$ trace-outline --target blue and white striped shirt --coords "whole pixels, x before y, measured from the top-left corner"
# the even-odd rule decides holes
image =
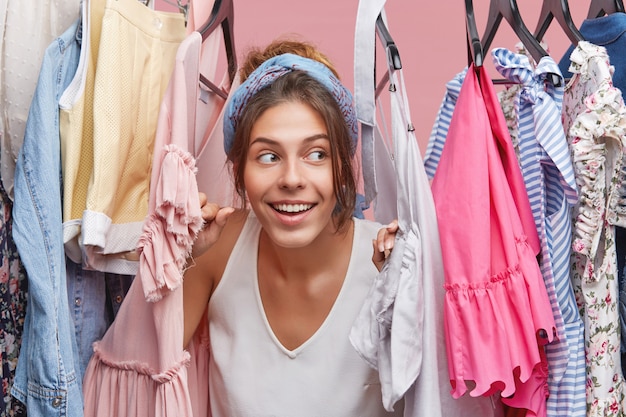
[[[446,93],[443,99],[434,124],[427,147],[424,159],[424,167],[429,178],[433,178],[442,153],[453,112],[467,71],[467,67],[446,84]]]
[[[545,346],[549,369],[549,379],[548,416],[585,416],[585,389],[584,327],[578,311],[569,276],[569,260],[571,248],[571,229],[572,209],[578,198],[574,173],[568,145],[561,118],[564,81],[559,87],[545,81],[549,73],[561,74],[555,61],[548,56],[542,58],[535,69],[526,55],[514,53],[504,48],[497,48],[492,51],[495,68],[506,78],[521,85],[516,101],[520,165],[541,243],[540,265],[553,310],[559,339]]]

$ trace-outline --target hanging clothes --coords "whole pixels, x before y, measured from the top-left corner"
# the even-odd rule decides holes
[[[621,370],[618,301],[617,264],[615,240],[615,226],[626,226],[626,217],[617,209],[620,197],[619,189],[624,181],[622,168],[626,133],[626,110],[621,92],[612,83],[610,62],[605,48],[581,41],[571,54],[571,64],[569,70],[573,74],[565,92],[563,118],[571,150],[580,198],[574,210],[574,227],[571,260],[571,278],[585,329],[585,349],[587,372],[586,392],[588,416],[618,416],[626,407],[624,379]]]
[[[579,30],[584,37],[586,41],[595,45],[604,47],[608,54],[611,64],[615,69],[613,76],[613,85],[622,90],[622,92],[626,90],[626,57],[623,52],[626,45],[626,13],[617,12],[602,17],[591,19],[585,19],[580,26]],[[570,57],[577,45],[572,45],[567,50],[559,62],[559,67],[564,76],[568,79],[573,76],[570,66],[571,62]]]
[[[83,415],[82,386],[78,368],[77,348],[67,300],[65,258],[63,245],[61,207],[61,159],[58,105],[60,96],[73,77],[78,64],[81,47],[80,21],[77,21],[49,46],[44,56],[26,126],[23,146],[20,150],[15,173],[15,192],[13,237],[28,275],[29,295],[24,326],[24,331],[14,384],[11,390],[12,395],[27,405],[28,416],[59,416],[78,417]]]
[[[64,211],[68,252],[74,262],[81,262],[89,268],[101,271],[132,275],[138,270],[135,250],[147,211],[149,190],[149,174],[159,106],[172,70],[176,50],[185,35],[184,18],[182,14],[153,11],[136,0],[120,0],[106,3],[100,0],[90,0],[89,51],[83,80],[78,81],[82,88],[64,100],[65,122],[61,127],[64,155]]]
[[[363,173],[375,187],[374,211],[376,221],[398,218],[400,228],[391,257],[374,283],[350,334],[351,342],[364,359],[379,371],[384,406],[389,411],[400,397],[404,397],[404,416],[457,416],[473,417],[499,416],[503,410],[488,398],[473,398],[466,396],[457,400],[450,396],[443,334],[443,274],[437,221],[429,183],[423,165],[409,114],[408,102],[401,71],[396,71],[389,65],[392,134],[390,140],[383,140],[384,135],[376,125],[375,74],[375,40],[376,20],[381,12],[384,18],[384,1],[362,1],[359,4],[355,37],[355,100],[358,118],[366,134],[362,136],[366,150],[365,158],[371,158],[375,166],[363,164],[363,169],[372,171]],[[379,204],[378,199],[390,197],[394,200]]]
[[[82,251],[80,245],[81,220],[86,201],[86,195],[89,184],[93,150],[93,144],[91,139],[93,104],[93,82],[98,51],[105,0],[86,0],[83,4],[83,19],[82,46],[79,60],[74,77],[64,90],[59,100],[59,132],[61,144],[62,171],[63,239],[67,256],[74,262],[82,265]],[[83,139],[83,132],[89,133]]]
[[[386,0],[373,0],[369,2],[360,0],[357,12],[355,32],[355,55],[354,76],[355,82],[354,93],[357,118],[360,125],[362,178],[364,190],[365,205],[369,205],[376,197],[378,192],[375,152],[375,138],[374,134],[376,123],[376,114],[375,93],[376,81],[374,76],[376,33],[376,19],[383,9]],[[358,81],[360,80],[371,80],[371,83]],[[366,99],[358,99],[362,96]]]
[[[613,85],[624,93],[626,89],[626,60],[623,52],[626,45],[626,14],[617,12],[597,18],[584,20],[580,28],[587,42],[606,48],[610,61],[614,69],[612,77]],[[618,266],[619,288],[619,299],[621,334],[622,372],[626,376],[626,251],[626,229],[616,225],[615,236]],[[560,68],[566,76],[571,78],[572,74],[569,72],[570,56],[574,49],[573,45],[566,52],[559,63]],[[619,212],[626,213],[626,202],[622,201],[617,208]],[[623,185],[620,193],[623,199],[626,200],[626,185]],[[623,164],[623,169],[626,169],[626,164]]]
[[[223,206],[241,206],[241,201],[236,193],[234,183],[227,162],[226,155],[224,151],[223,121],[225,110],[225,100],[201,86],[196,103],[195,130],[195,148],[198,190],[207,195],[207,200]],[[220,48],[221,33],[218,31],[202,42],[202,48],[207,51],[214,51]],[[233,91],[240,84],[236,78],[231,84],[226,73],[218,87],[226,91]],[[210,56],[208,52],[201,57]],[[202,72],[207,75],[207,70]]]
[[[3,255],[0,270],[0,309],[3,313],[0,317],[0,357],[1,361],[0,370],[0,382],[2,386],[2,396],[0,400],[0,417],[26,417],[26,409],[23,403],[11,395],[11,389],[15,376],[15,372],[20,351],[27,305],[28,283],[25,270],[17,250],[12,234],[13,219],[12,214],[13,202],[0,183],[0,243],[0,250]]]
[[[79,0],[71,1],[42,3],[35,1],[12,2],[0,1],[0,73],[2,77],[0,88],[0,175],[4,215],[1,229],[4,258],[3,267],[5,278],[2,282],[0,308],[4,312],[0,325],[2,353],[0,378],[3,388],[3,395],[0,401],[0,416],[26,416],[25,406],[11,394],[22,338],[22,334],[27,306],[27,278],[11,233],[13,218],[10,214],[13,206],[14,192],[14,178],[17,158],[24,139],[27,117],[36,86],[42,61],[47,49],[79,16]],[[25,36],[24,28],[39,28]]]
[[[166,242],[163,247],[174,247],[179,244],[187,233],[195,234],[193,221],[188,223],[178,211],[190,213],[190,219],[200,215],[195,211],[200,205],[197,192],[176,190],[175,183],[189,184],[192,189],[199,189],[197,180],[196,155],[200,158],[209,149],[219,154],[213,159],[222,158],[222,165],[225,169],[226,158],[223,148],[223,141],[219,141],[219,149],[210,149],[211,142],[222,138],[213,136],[216,131],[222,131],[221,126],[226,101],[198,86],[195,80],[199,79],[201,51],[206,48],[199,33],[193,31],[181,45],[177,54],[177,71],[172,78],[172,86],[163,103],[161,111],[168,115],[170,120],[161,117],[160,131],[171,133],[172,140],[170,144],[166,143],[167,137],[159,136],[154,144],[159,154],[155,154],[151,182],[155,188],[154,193],[150,200],[151,215],[144,226],[144,235],[140,241],[144,254],[140,263],[143,267],[142,276],[145,296],[148,301],[158,301],[182,284],[182,276],[168,271],[182,271],[192,242],[187,242],[188,247],[181,253],[172,252],[168,254],[157,246],[160,236],[168,237],[182,235],[174,242]],[[207,191],[212,196],[217,188],[224,189],[223,193],[232,195],[234,189],[228,187],[226,182],[217,182],[219,175]],[[214,121],[212,124],[205,124],[203,130],[197,129],[197,119]],[[164,233],[158,223],[158,217],[168,222]],[[221,46],[217,43],[209,51],[215,54]],[[169,255],[162,258],[149,258],[151,252],[154,256]],[[145,249],[146,244],[155,246],[149,250]],[[207,177],[211,174],[203,170],[203,177]],[[211,105],[208,105],[208,95],[212,96]],[[234,91],[238,83],[234,83],[230,90]],[[193,168],[182,168],[190,165],[193,160]],[[200,149],[201,154],[196,154],[196,149]]]
[[[579,314],[570,280],[569,258],[571,249],[571,229],[572,208],[579,199],[567,141],[561,122],[561,115],[564,79],[559,87],[547,81],[549,74],[561,74],[556,64],[549,56],[543,57],[535,67],[525,54],[517,54],[503,48],[495,48],[492,53],[496,70],[507,79],[515,83],[515,127],[518,149],[517,154],[541,244],[540,266],[555,320],[558,338],[545,346],[549,369],[549,379],[548,416],[584,416],[586,411],[585,400],[584,328]]]
[[[13,200],[14,174],[18,153],[23,142],[27,117],[37,81],[41,63],[47,47],[59,36],[79,17],[81,0],[55,1],[41,2],[36,0],[12,2],[5,1],[0,2],[0,70],[3,80],[0,90],[0,107],[3,111],[0,117],[0,177],[4,187],[11,200]],[[37,28],[37,30],[31,30],[25,35],[25,28]]]
[[[424,331],[424,301],[423,286],[418,283],[423,279],[422,262],[422,244],[417,222],[407,196],[419,194],[409,179],[404,177],[417,154],[406,155],[410,162],[395,160],[399,168],[391,170],[392,177],[375,179],[380,175],[374,175],[375,182],[387,180],[392,183],[379,189],[397,190],[402,206],[397,206],[390,217],[398,219],[399,227],[392,255],[375,281],[350,332],[350,340],[357,351],[370,366],[378,371],[381,385],[383,405],[387,411],[393,411],[396,404],[416,381],[422,366]],[[359,6],[356,37],[363,37],[374,33],[376,18],[382,10],[369,5],[367,1],[360,1]],[[417,141],[411,147],[405,143],[410,139],[394,136],[406,133],[396,131],[401,121],[396,119],[406,116],[395,100],[392,106],[393,145],[400,148],[394,150],[416,151]],[[375,112],[374,90],[371,97],[363,95],[358,88],[359,95],[355,97],[358,118],[363,119],[364,110],[359,114],[358,109],[366,107]],[[363,141],[372,141],[370,145],[362,144],[366,148],[371,146],[383,155],[390,155],[386,147],[376,148],[376,139],[381,136],[374,134],[375,127],[371,124],[363,128],[370,131],[371,138],[364,137]],[[363,69],[358,63],[358,54],[369,54],[367,46],[357,40],[355,66],[355,72]],[[367,67],[373,71],[356,81],[368,83],[374,80],[373,62]],[[390,70],[390,82],[395,89],[404,87]],[[430,197],[429,185],[426,184],[426,198]],[[387,164],[393,167],[391,157],[386,157]],[[363,33],[366,28],[371,29],[371,33]],[[375,169],[379,170],[383,167],[376,164]],[[399,146],[395,141],[403,141]],[[367,118],[375,116],[371,113]]]
[[[79,367],[77,371],[82,381],[89,361],[93,353],[93,343],[101,339],[113,321],[135,276],[109,273],[85,269],[80,265],[75,263],[66,257],[65,261],[66,265],[67,296],[78,349]]]
[[[421,194],[418,186],[409,178],[422,168],[414,162],[420,160],[416,142],[413,137],[404,133],[404,129],[411,128],[408,120],[397,120],[406,116],[397,100],[392,101],[392,124],[395,149],[393,155],[407,156],[406,160],[400,157],[395,158],[397,170],[395,187],[384,187],[398,190],[399,202],[397,210],[399,228],[392,253],[373,285],[350,333],[352,344],[361,355],[379,374],[385,409],[391,411],[418,378],[422,365],[424,334],[424,300],[423,287],[420,283],[424,278],[422,267],[424,251],[428,254],[430,248],[439,246],[431,245],[424,250],[416,213],[429,214],[413,208],[408,196],[422,197],[427,200],[431,197],[428,182],[419,184],[423,187]],[[390,69],[390,83],[394,92],[403,87],[394,72]],[[434,209],[429,213],[434,221]],[[431,278],[437,279],[434,273]],[[433,239],[430,243],[438,243]]]
[[[428,142],[424,158],[424,164],[426,172],[430,179],[434,177],[439,163],[446,139],[452,117],[458,98],[464,80],[467,72],[467,67],[455,75],[446,85],[446,90],[438,111]]]
[[[88,362],[93,352],[92,343],[101,338],[113,319],[134,276],[109,273],[85,269],[81,263],[77,263],[66,257],[66,269],[67,295],[78,348],[79,366],[77,372],[81,381]],[[73,78],[59,99],[61,105],[79,92],[84,81],[83,75],[87,65],[89,48],[81,48],[89,43],[89,1],[83,0],[81,11],[81,26],[80,31],[77,35],[81,45],[79,61]],[[72,119],[72,123],[77,123],[76,119]]]
[[[515,83],[516,84],[506,84],[502,90],[498,91],[497,95],[504,114],[508,129],[515,152],[521,165],[520,156],[519,142],[517,106],[518,96],[523,87],[523,85]],[[531,54],[527,51],[522,42],[518,42],[515,46],[515,52],[518,54],[522,54],[528,57],[530,65],[534,67],[536,64]],[[548,51],[548,45],[542,40],[540,44],[544,50]]]
[[[159,107],[173,68],[176,51],[185,34],[184,17],[179,13],[155,12],[136,0],[119,0],[107,3],[103,18],[97,69],[94,81],[93,111],[93,166],[81,228],[82,243],[87,256],[86,263],[94,269],[132,275],[132,271],[110,267],[106,254],[117,254],[135,250],[145,217],[148,211],[149,175]]]
[[[535,256],[539,251],[539,242],[522,177],[490,79],[483,67],[477,71],[471,66],[466,76],[451,123],[449,132],[432,187],[438,218],[446,280],[446,338],[450,375],[454,398],[460,397],[467,389],[465,379],[477,382],[471,395],[488,395],[494,392],[494,383],[502,384],[503,402],[513,395],[518,407],[532,410],[538,415],[545,415],[545,399],[547,395],[547,366],[538,346],[537,334],[544,331],[548,342],[552,341],[555,326],[549,301]],[[485,352],[489,352],[491,360],[489,368],[480,365]],[[467,242],[481,242],[469,246]],[[519,374],[512,373],[519,366]],[[471,164],[459,162],[470,160]],[[490,341],[498,344],[489,346]]]
[[[101,341],[97,343],[84,380],[85,413],[89,416],[110,416],[114,408],[118,416],[177,416],[208,415],[208,341],[207,326],[200,326],[191,344],[189,351],[183,350],[182,276],[184,263],[194,237],[201,225],[193,149],[206,149],[206,144],[196,142],[196,137],[213,138],[203,132],[195,131],[197,119],[220,120],[211,114],[203,114],[201,110],[208,108],[200,104],[207,94],[198,89],[200,57],[202,53],[217,56],[219,49],[207,50],[198,32],[192,32],[179,46],[171,80],[162,102],[156,136],[150,200],[150,214],[140,241],[141,255],[139,270],[116,319]],[[207,126],[208,131],[213,131],[214,126]],[[221,146],[219,155],[225,155]]]

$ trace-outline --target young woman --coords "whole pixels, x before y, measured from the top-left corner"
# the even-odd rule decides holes
[[[397,226],[395,222],[386,227],[352,217],[356,199],[356,184],[352,163],[357,137],[357,124],[351,94],[340,82],[327,59],[308,44],[277,41],[264,50],[251,53],[241,71],[244,80],[229,102],[224,126],[225,148],[232,166],[237,193],[248,203],[250,210],[216,206],[201,199],[205,226],[198,236],[184,281],[185,344],[190,340],[208,304],[211,351],[210,376],[210,406],[213,417],[254,416],[333,416],[358,417],[394,415],[383,410],[378,374],[360,358],[348,339],[350,329],[385,258],[385,252],[392,248]],[[401,404],[394,414],[401,415]]]

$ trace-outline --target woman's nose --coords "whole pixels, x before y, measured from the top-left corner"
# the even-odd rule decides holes
[[[304,184],[304,178],[302,170],[303,168],[299,165],[298,161],[286,161],[283,166],[283,168],[279,184],[282,188],[301,188]]]

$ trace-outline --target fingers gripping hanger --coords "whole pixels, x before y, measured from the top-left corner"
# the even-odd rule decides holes
[[[483,52],[488,50],[500,24],[503,18],[507,21],[525,47],[537,63],[541,58],[548,55],[539,42],[532,34],[525,25],[520,15],[516,0],[491,0],[489,10],[488,20],[483,38],[482,45]],[[557,74],[551,74],[550,80],[554,86],[561,86],[561,77]]]
[[[575,45],[585,39],[579,31],[573,21],[570,12],[569,6],[567,0],[543,0],[543,3],[534,37],[540,42],[553,19],[556,19],[568,37],[571,42]]]
[[[617,12],[625,12],[624,4],[622,0],[592,0],[588,12],[587,19],[591,19],[600,17],[605,14],[608,15]]]
[[[402,65],[398,49],[386,26],[381,13],[377,16],[376,25],[377,33],[383,44],[387,53],[387,61],[397,70],[402,69]],[[389,72],[385,70],[385,74],[377,86],[375,92],[376,97],[378,97],[386,84],[389,80]]]
[[[215,0],[210,16],[207,22],[197,30],[201,35],[204,42],[220,25],[223,31],[224,39],[228,64],[228,72],[230,83],[234,81],[237,70],[237,65],[234,41],[234,28],[233,24],[234,18],[234,13],[233,0]],[[227,92],[217,86],[200,73],[200,82],[224,99],[228,97]]]

